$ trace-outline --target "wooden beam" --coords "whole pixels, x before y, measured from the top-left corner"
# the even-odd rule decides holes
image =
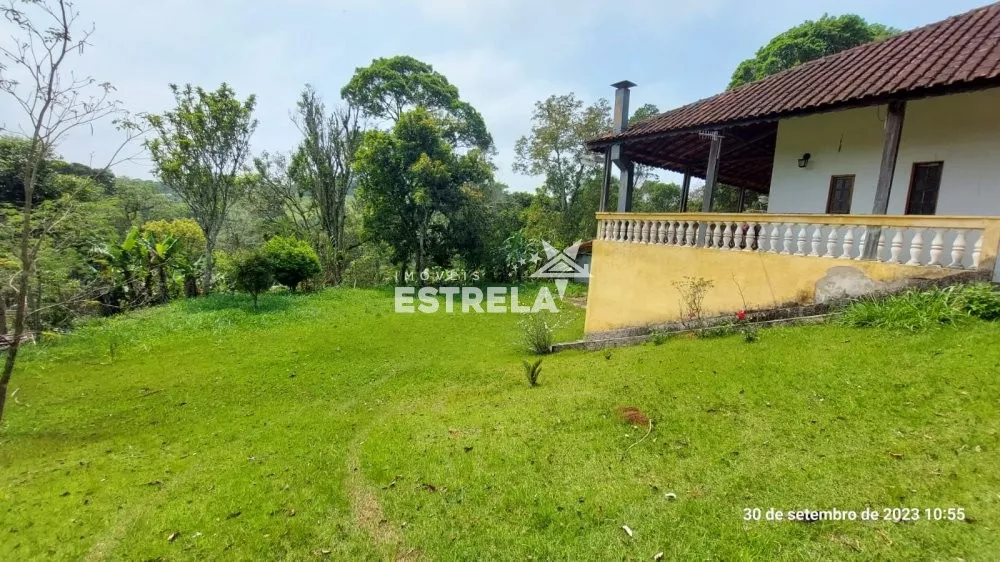
[[[689,171],[684,171],[681,193],[680,212],[687,212],[688,208],[688,202],[690,189],[691,175]]]
[[[605,151],[603,181],[600,198],[599,207],[599,212],[607,212],[608,206],[611,177],[611,150],[609,146]]]
[[[703,202],[703,212],[711,212],[713,196],[717,181],[719,162],[719,157],[721,150],[722,137],[717,133],[712,137],[706,173]]]
[[[899,146],[901,138],[906,106],[905,101],[894,101],[889,103],[883,130],[883,149],[872,213],[874,215],[887,215],[893,177],[895,170]],[[881,228],[876,226],[868,226],[865,245],[862,257],[869,260],[876,259],[878,240],[881,234]]]
[[[632,206],[634,183],[634,165],[630,160],[623,161],[620,173],[620,181],[618,203],[616,212],[621,213],[631,212]]]

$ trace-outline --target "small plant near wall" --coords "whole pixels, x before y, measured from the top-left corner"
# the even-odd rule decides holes
[[[685,276],[682,281],[675,281],[673,285],[681,295],[681,310],[682,324],[689,329],[704,329],[703,310],[704,300],[708,292],[714,285],[713,281],[698,277]]]
[[[531,353],[538,355],[551,353],[554,342],[554,331],[559,327],[558,323],[550,319],[549,313],[538,313],[526,314],[518,323],[520,330],[520,342],[525,349]]]
[[[759,328],[750,321],[745,310],[741,310],[736,313],[736,327],[746,343],[753,343],[759,340]]]

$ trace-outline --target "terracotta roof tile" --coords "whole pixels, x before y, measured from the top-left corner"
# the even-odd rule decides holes
[[[856,105],[883,103],[891,97],[915,97],[940,93],[945,88],[965,88],[1000,86],[1000,2],[906,32],[885,40],[860,46],[809,62],[732,90],[668,111],[636,124],[622,134],[608,133],[590,140],[588,144],[597,145],[620,139],[638,138],[689,130],[703,130],[766,119]]]

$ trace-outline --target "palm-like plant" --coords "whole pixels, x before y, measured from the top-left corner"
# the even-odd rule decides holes
[[[112,280],[116,289],[121,289],[124,293],[130,306],[138,305],[139,299],[139,291],[135,281],[136,273],[141,271],[144,259],[142,246],[139,241],[140,238],[138,228],[132,228],[121,243],[114,239],[106,245],[97,247],[93,250],[97,263],[104,267],[105,272]]]
[[[168,267],[172,265],[179,253],[180,247],[177,243],[179,239],[168,233],[158,241],[154,233],[148,231],[145,236],[139,238],[145,251],[147,260],[146,269],[146,293],[152,297],[152,278],[154,271],[157,273],[160,287],[159,301],[163,303],[169,301],[168,274]]]

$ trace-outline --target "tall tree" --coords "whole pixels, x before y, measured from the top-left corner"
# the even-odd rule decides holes
[[[899,33],[898,29],[875,23],[869,23],[861,17],[853,14],[834,16],[825,14],[817,20],[809,20],[777,35],[757,51],[754,57],[741,62],[733,73],[728,89],[732,89],[798,65],[863,44],[883,39]]]
[[[535,104],[531,133],[518,139],[515,146],[515,160],[513,166],[515,172],[544,176],[544,183],[539,189],[562,218],[563,224],[557,228],[563,241],[579,235],[575,224],[570,220],[572,204],[580,197],[587,178],[598,173],[601,162],[584,148],[584,141],[609,129],[612,125],[610,105],[603,98],[586,108],[580,99],[572,93],[564,95],[553,95]]]
[[[452,252],[449,215],[463,206],[463,186],[485,182],[491,178],[491,168],[478,148],[459,155],[446,140],[442,126],[428,110],[420,108],[402,115],[392,132],[368,131],[357,155],[359,179],[358,196],[363,206],[364,228],[370,239],[388,244],[393,248],[394,260],[404,277],[407,265],[412,258],[419,274],[430,261],[442,264]]]
[[[0,88],[21,111],[22,120],[11,132],[26,131],[27,146],[16,157],[21,169],[18,180],[22,189],[19,212],[21,225],[13,238],[18,271],[13,280],[16,307],[13,329],[0,378],[0,420],[3,415],[7,392],[21,342],[25,334],[31,281],[38,270],[36,261],[49,233],[66,219],[67,214],[75,209],[72,205],[49,220],[37,220],[34,211],[36,191],[44,172],[46,161],[60,141],[75,130],[104,120],[124,117],[121,108],[111,97],[112,87],[89,76],[82,77],[68,69],[73,57],[84,52],[94,28],[80,28],[78,12],[65,0],[21,0],[0,6],[0,12],[13,30],[12,41],[0,46]],[[136,129],[126,122],[119,123],[131,136]],[[118,156],[119,149],[105,168],[109,168]],[[72,192],[63,196],[72,198]]]
[[[481,115],[468,103],[460,99],[458,89],[430,65],[409,56],[396,56],[389,58],[377,58],[367,67],[358,68],[348,84],[341,91],[342,97],[353,105],[360,108],[371,117],[398,122],[404,113],[420,106],[432,113],[440,124],[443,137],[455,147],[474,147],[488,152],[494,144]]]
[[[224,83],[215,91],[207,91],[199,87],[169,85],[177,104],[176,110],[146,117],[157,135],[147,144],[162,181],[182,199],[207,237],[202,291],[206,294],[210,291],[213,266],[212,253],[231,206],[240,197],[244,184],[240,176],[249,155],[251,137],[257,125],[253,115],[256,100],[254,94],[241,102],[229,86]]]
[[[306,86],[297,105],[296,124],[304,137],[290,163],[289,173],[293,180],[309,194],[318,211],[320,226],[324,235],[324,244],[321,251],[329,283],[338,284],[341,279],[345,256],[344,232],[346,217],[346,201],[354,180],[354,157],[363,137],[363,128],[360,122],[360,108],[350,103],[334,108],[328,115],[324,104],[310,84]]]

